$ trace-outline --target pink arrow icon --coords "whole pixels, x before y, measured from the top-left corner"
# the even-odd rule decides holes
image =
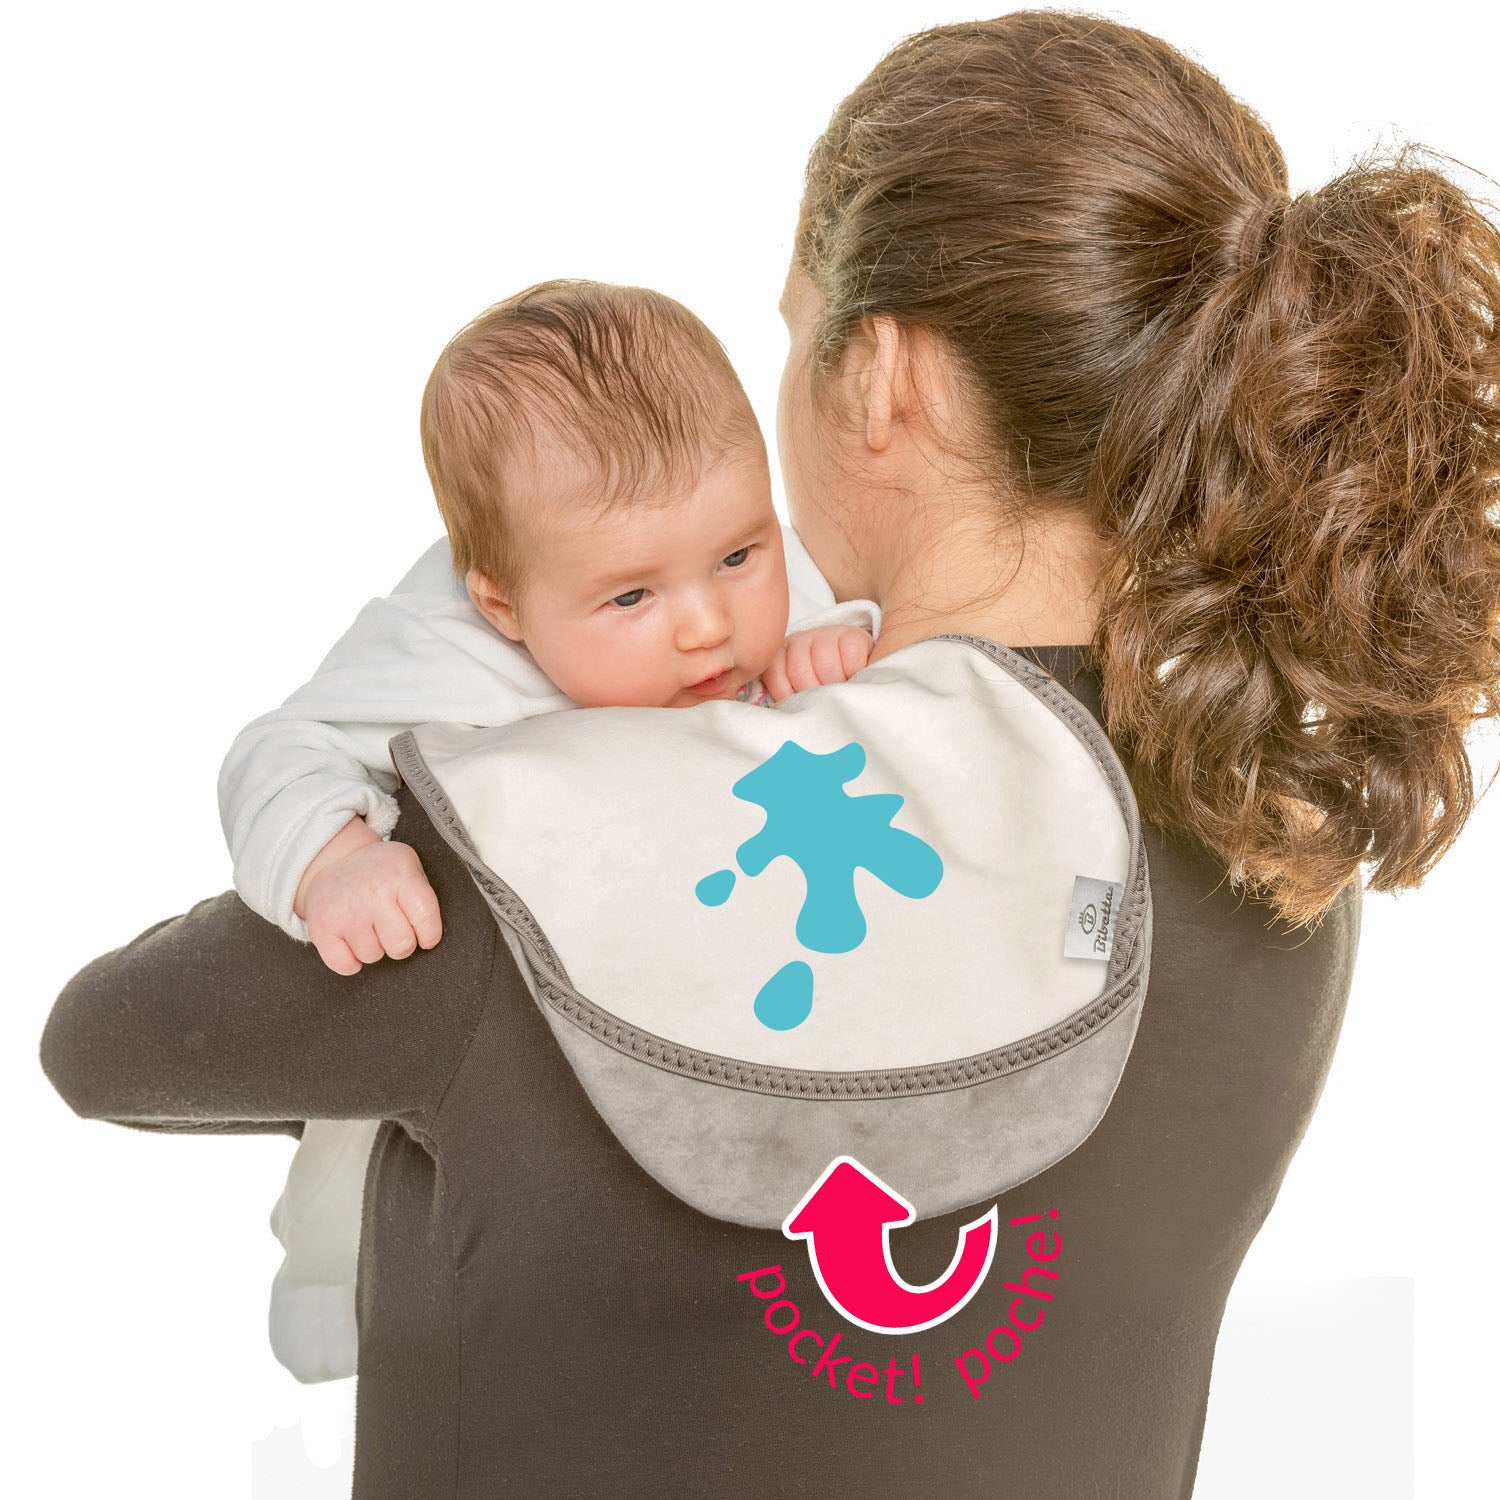
[[[840,1155],[833,1160],[782,1223],[784,1236],[806,1240],[813,1270],[828,1301],[847,1319],[874,1332],[905,1334],[925,1330],[953,1316],[972,1298],[988,1274],[996,1243],[998,1207],[962,1227],[959,1244],[945,1273],[927,1286],[914,1286],[897,1273],[890,1255],[890,1228],[915,1221],[915,1206],[849,1155]]]

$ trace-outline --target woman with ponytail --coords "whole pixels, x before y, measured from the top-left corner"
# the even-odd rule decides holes
[[[1297,924],[1318,919],[1364,864],[1372,891],[1416,885],[1458,835],[1475,801],[1464,737],[1476,719],[1495,715],[1500,669],[1500,229],[1416,146],[1358,163],[1319,191],[1290,195],[1284,157],[1263,121],[1203,70],[1160,39],[1101,18],[1036,10],[919,33],[895,48],[844,102],[812,154],[792,276],[816,296],[815,383],[864,329],[884,321],[937,343],[965,386],[968,424],[956,459],[980,496],[962,523],[1004,538],[1021,570],[1028,533],[1081,535],[1101,559],[1087,661],[1099,675],[1104,722],[1128,765],[1143,817],[1212,851],[1236,880]],[[881,655],[901,642],[887,601]]]
[[[811,152],[781,309],[792,337],[777,409],[791,521],[838,599],[874,598],[884,611],[874,661],[940,633],[998,642],[1047,669],[1105,729],[1135,785],[1155,911],[1148,999],[1108,1112],[1079,1147],[994,1202],[1027,1249],[942,1327],[918,1395],[910,1342],[843,1321],[793,1276],[786,1236],[700,1215],[637,1166],[582,1096],[463,864],[404,789],[395,837],[416,847],[445,913],[439,946],[344,980],[226,894],[85,968],[58,1000],[42,1048],[49,1076],[80,1113],[165,1129],[244,1129],[343,1113],[391,1119],[367,1183],[361,1267],[356,1496],[692,1496],[707,1500],[838,1493],[1010,1500],[1183,1500],[1193,1492],[1217,1334],[1227,1297],[1317,1105],[1345,1012],[1360,930],[1362,890],[1412,887],[1455,840],[1475,802],[1465,732],[1495,710],[1500,674],[1500,234],[1435,157],[1413,148],[1361,162],[1319,190],[1292,194],[1282,153],[1261,119],[1166,42],[1105,18],[1027,10],[907,37],[845,98]],[[907,1223],[889,1247],[914,1286],[941,1276],[971,1207]]]

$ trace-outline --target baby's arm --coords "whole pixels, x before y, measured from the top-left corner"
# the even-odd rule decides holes
[[[867,664],[882,623],[881,607],[873,601],[858,599],[834,603],[832,590],[817,568],[794,529],[783,524],[783,543],[787,566],[790,603],[787,639],[760,680],[768,695],[777,702],[807,688],[847,680]]]
[[[403,843],[385,840],[357,815],[325,844],[302,875],[294,899],[294,913],[306,922],[309,937],[325,964],[338,974],[351,975],[382,957],[404,959],[419,947],[430,950],[441,937],[442,924],[437,900],[414,850]]]
[[[451,570],[446,541],[434,544],[387,598],[370,601],[309,681],[280,707],[245,727],[230,749],[219,778],[220,815],[234,862],[234,884],[248,906],[296,938],[314,941],[331,968],[353,973],[363,936],[344,953],[318,940],[328,926],[344,923],[351,901],[376,913],[363,932],[373,944],[394,920],[392,941],[398,952],[406,942],[396,918],[379,919],[389,896],[417,942],[431,933],[438,914],[423,907],[414,922],[407,898],[420,908],[425,877],[405,846],[382,844],[394,821],[396,777],[387,749],[391,736],[431,719],[491,726],[573,705],[519,648],[484,622]]]

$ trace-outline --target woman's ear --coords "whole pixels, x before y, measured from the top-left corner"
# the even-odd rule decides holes
[[[941,436],[966,418],[969,408],[966,389],[947,342],[924,326],[900,323],[886,315],[866,319],[859,347],[863,365],[856,371],[863,402],[867,444],[874,452],[886,449],[897,426],[920,424]]]
[[[465,587],[474,606],[492,626],[509,639],[519,643],[524,639],[519,618],[511,600],[501,593],[489,579],[475,569],[470,569],[465,576]]]
[[[862,371],[860,381],[865,410],[866,440],[872,451],[881,452],[889,445],[893,426],[906,415],[911,396],[910,372],[907,367],[909,348],[901,327],[893,318],[879,316],[866,320],[865,329],[869,360]]]

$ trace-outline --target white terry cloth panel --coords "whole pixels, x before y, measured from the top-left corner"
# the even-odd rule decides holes
[[[715,700],[690,709],[586,708],[487,730],[429,725],[393,740],[394,763],[485,890],[549,1023],[599,1110],[639,1162],[688,1202],[738,1222],[773,1224],[831,1155],[858,1140],[861,1161],[947,1183],[917,1207],[924,1218],[1023,1180],[1081,1143],[1108,1105],[1134,1035],[1149,965],[1149,883],[1134,797],[1113,750],[1094,719],[1044,671],[1006,648],[974,636],[944,634],[898,649],[843,683],[799,693],[774,710]],[[943,1131],[970,1153],[957,1167],[931,1157]],[[1069,948],[1103,956],[1064,956],[1070,925],[1098,940]]]

